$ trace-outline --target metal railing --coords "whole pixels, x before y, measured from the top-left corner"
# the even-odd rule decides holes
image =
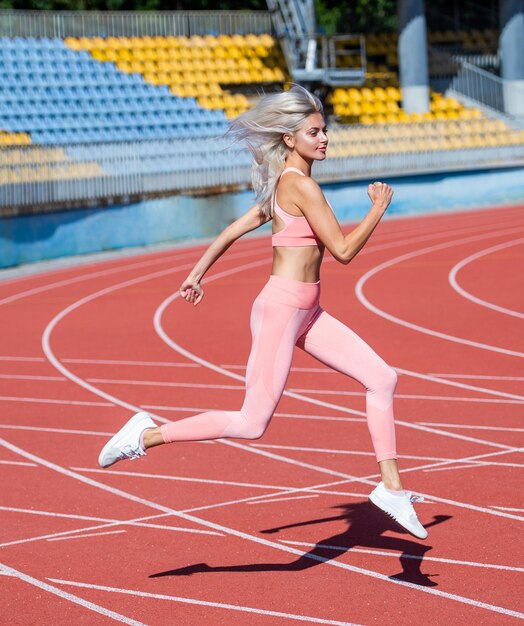
[[[457,74],[450,83],[450,90],[458,95],[478,103],[496,112],[511,117],[512,113],[510,102],[524,102],[524,89],[467,62],[463,62]]]
[[[175,11],[155,12],[141,11],[127,12],[67,11],[32,11],[0,10],[0,37],[44,38],[87,37],[176,36],[185,35],[226,34],[231,35],[260,34],[273,32],[270,14],[264,11]]]
[[[43,162],[42,154],[36,159],[30,159],[32,150],[43,151],[41,146],[2,149],[0,164],[0,216],[41,212],[46,209],[69,208],[76,206],[90,206],[118,202],[124,203],[151,197],[180,194],[205,194],[249,188],[252,170],[246,162],[231,160],[223,164],[215,164],[216,158],[206,164],[194,158],[191,165],[180,142],[166,140],[160,150],[152,154],[150,142],[130,142],[98,145],[99,159],[93,154],[81,161],[72,161],[78,164],[96,161],[104,173],[100,175],[82,176],[60,180],[31,180],[30,171],[42,173],[42,168],[53,168],[72,165],[71,154],[84,151],[88,154],[92,149],[92,145],[62,146],[65,157],[64,162],[56,161],[56,146],[54,159],[48,163]],[[335,158],[316,164],[315,173],[321,182],[344,181],[430,172],[524,165],[524,144],[516,145],[443,151],[400,152],[380,155]],[[148,168],[143,165],[157,158],[162,167],[155,171],[155,166]],[[26,153],[27,159],[14,158],[14,150]],[[169,152],[171,166],[161,157]],[[29,180],[20,183],[21,170]],[[9,158],[9,151],[13,151],[13,159]]]

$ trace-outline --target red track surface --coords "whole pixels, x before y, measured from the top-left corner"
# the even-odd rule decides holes
[[[512,624],[522,619],[522,543],[518,524],[524,520],[522,497],[523,389],[522,346],[524,223],[521,207],[385,221],[349,268],[327,260],[322,273],[322,306],[357,330],[400,374],[396,403],[397,435],[405,485],[427,497],[417,510],[430,535],[424,543],[402,532],[366,502],[377,472],[363,415],[364,397],[358,384],[328,370],[298,350],[285,396],[269,429],[261,440],[176,444],[151,451],[147,458],[103,471],[96,466],[99,449],[138,406],[170,421],[207,408],[239,408],[243,396],[241,379],[249,348],[248,310],[269,273],[270,253],[268,238],[240,241],[210,272],[204,302],[195,309],[173,295],[202,248],[177,250],[59,270],[0,283],[0,403],[1,528],[2,624],[93,624],[274,625],[302,622],[329,624]]]

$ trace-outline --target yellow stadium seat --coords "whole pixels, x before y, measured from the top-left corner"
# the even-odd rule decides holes
[[[347,90],[347,97],[349,101],[355,102],[359,102],[362,100],[362,96],[360,90],[356,88],[352,87]]]

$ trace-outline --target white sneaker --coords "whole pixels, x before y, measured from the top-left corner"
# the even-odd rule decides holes
[[[421,539],[425,539],[429,534],[426,530],[420,523],[418,519],[412,503],[418,500],[422,500],[421,497],[412,495],[410,492],[404,491],[397,494],[386,489],[381,481],[369,496],[369,500],[405,529],[415,536]]]
[[[100,453],[98,462],[101,467],[106,468],[123,459],[136,459],[147,454],[141,443],[141,436],[144,431],[150,428],[155,428],[156,426],[149,414],[145,412],[139,412],[132,417],[107,443]]]

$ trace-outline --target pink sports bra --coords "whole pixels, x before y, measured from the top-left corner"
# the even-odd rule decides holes
[[[272,235],[272,246],[289,246],[293,247],[304,246],[322,245],[322,242],[318,239],[304,216],[295,216],[288,213],[281,208],[277,202],[277,194],[275,189],[274,198],[274,212],[285,224],[284,228]],[[294,171],[304,176],[305,174],[298,169],[290,167],[283,170],[281,176],[290,171]]]

